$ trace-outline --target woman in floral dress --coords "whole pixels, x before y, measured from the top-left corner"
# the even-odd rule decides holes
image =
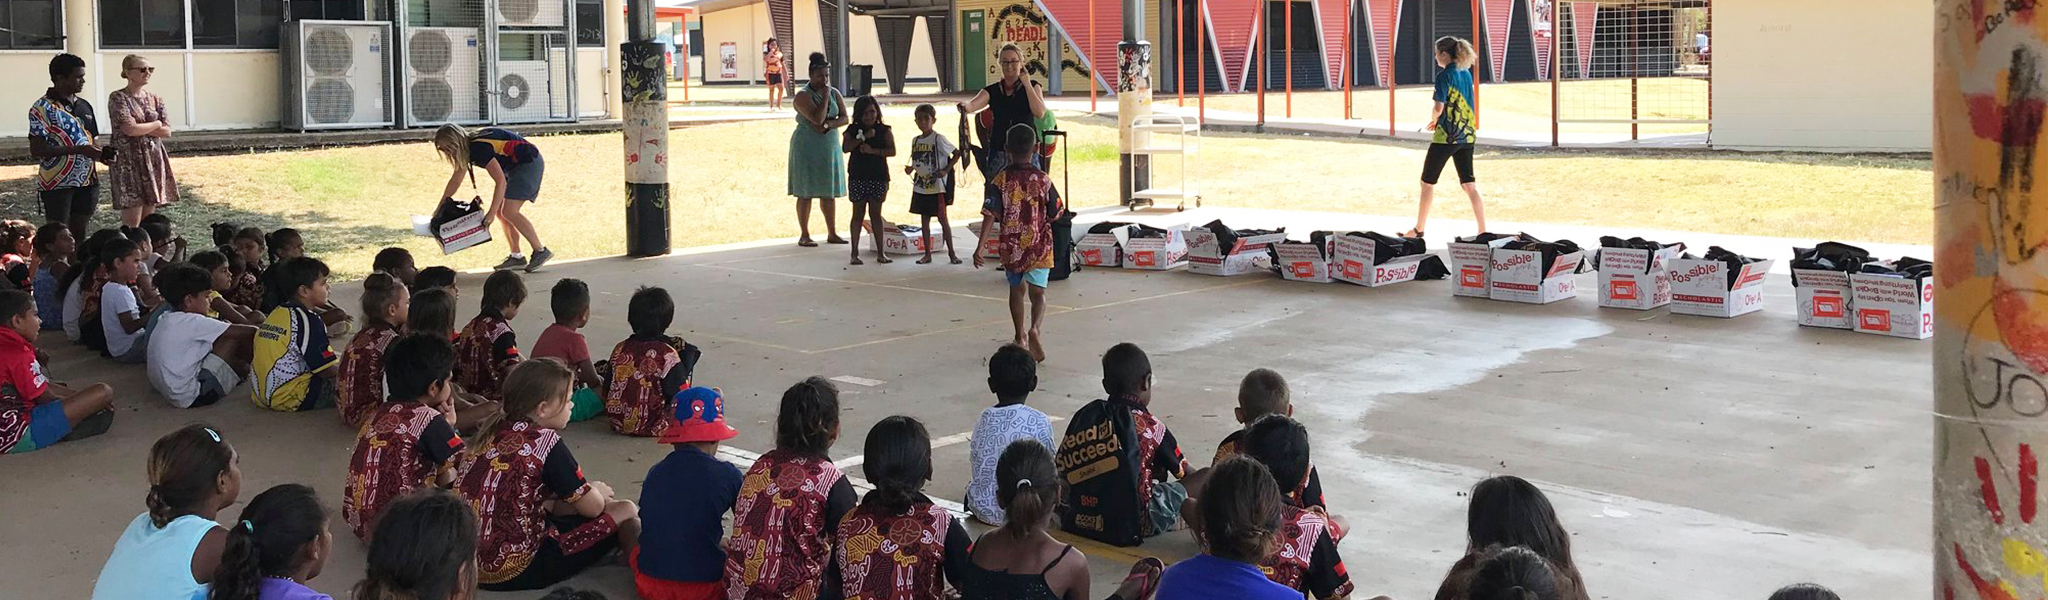
[[[111,93],[107,104],[114,123],[114,157],[109,170],[112,204],[120,213],[124,227],[138,228],[143,218],[177,199],[178,191],[164,142],[172,133],[164,102],[159,96],[144,89],[150,82],[155,70],[148,60],[136,55],[129,55],[122,60],[122,77],[128,82],[125,88]]]

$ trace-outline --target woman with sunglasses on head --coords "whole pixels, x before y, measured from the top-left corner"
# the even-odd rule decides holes
[[[164,141],[172,135],[165,103],[161,97],[146,90],[156,70],[148,60],[138,55],[128,55],[122,61],[122,78],[127,81],[125,88],[110,93],[108,107],[113,122],[114,154],[109,171],[112,205],[120,212],[123,229],[138,228],[145,217],[178,198],[177,183],[172,171]]]

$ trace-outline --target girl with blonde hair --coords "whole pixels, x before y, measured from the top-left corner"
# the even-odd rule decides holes
[[[536,202],[545,169],[543,157],[537,147],[518,134],[501,128],[487,127],[472,131],[456,124],[444,124],[433,135],[434,148],[452,165],[451,175],[444,189],[444,198],[454,198],[466,176],[474,189],[473,167],[483,167],[494,181],[494,193],[488,208],[487,218],[501,221],[510,253],[495,269],[500,270],[522,268],[527,272],[538,271],[554,254],[543,244],[533,224],[522,212],[524,203]],[[530,260],[521,251],[522,238],[536,250]]]
[[[1476,105],[1471,68],[1476,60],[1476,54],[1468,40],[1445,35],[1434,43],[1435,57],[1440,69],[1435,79],[1434,110],[1430,121],[1423,129],[1435,131],[1425,162],[1421,182],[1417,226],[1404,235],[1408,237],[1422,237],[1433,201],[1434,188],[1446,162],[1454,162],[1461,185],[1470,201],[1479,232],[1486,232],[1482,200],[1477,186],[1472,159],[1476,138]]]

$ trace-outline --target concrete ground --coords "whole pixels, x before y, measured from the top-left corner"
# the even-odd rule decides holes
[[[1545,488],[1574,537],[1575,555],[1594,598],[1760,599],[1782,584],[1817,580],[1853,599],[1923,595],[1929,591],[1930,343],[1795,326],[1791,286],[1781,272],[1770,277],[1764,312],[1729,320],[1597,308],[1588,296],[1540,307],[1451,297],[1444,281],[1376,288],[1282,281],[1263,274],[1237,277],[1095,269],[1052,285],[1041,389],[1031,404],[1059,417],[1100,396],[1098,356],[1115,342],[1136,341],[1152,354],[1159,386],[1154,405],[1198,465],[1229,430],[1236,383],[1252,367],[1276,368],[1295,388],[1296,416],[1309,424],[1331,506],[1356,527],[1341,547],[1361,597],[1427,598],[1463,549],[1465,497],[1472,484],[1493,474],[1519,474]],[[680,307],[674,330],[706,348],[697,380],[725,389],[737,454],[767,450],[779,392],[808,374],[841,378],[844,431],[833,456],[854,458],[870,423],[895,413],[922,418],[938,441],[932,496],[958,499],[968,479],[966,434],[986,405],[984,358],[1010,335],[999,277],[962,266],[845,265],[845,247],[803,249],[780,240],[641,260],[610,258],[560,263],[526,279],[532,294],[514,324],[528,346],[549,320],[546,289],[559,277],[583,277],[597,294],[587,338],[600,355],[625,335],[624,302],[637,285],[664,285]],[[275,414],[252,407],[245,389],[217,406],[179,412],[151,393],[141,371],[88,356],[55,335],[44,338],[58,381],[110,381],[120,392],[120,418],[107,436],[0,460],[1,540],[0,597],[86,598],[116,535],[143,507],[146,449],[157,436],[196,420],[215,424],[240,451],[244,501],[276,483],[309,483],[337,508],[352,437],[333,413]],[[590,422],[570,426],[568,437],[590,476],[636,498],[644,473],[667,449]],[[1218,216],[1237,226],[1406,229],[1400,219],[1206,209],[1148,219],[1201,223]],[[1095,596],[1105,595],[1136,555],[1183,559],[1198,551],[1186,533],[1174,533],[1130,550],[1080,544],[1093,560]],[[336,519],[335,555],[313,587],[341,598],[362,570],[362,548]],[[1773,257],[1788,256],[1791,240],[1668,233],[1659,237]],[[621,566],[603,566],[570,583],[631,599],[630,575]],[[1497,224],[1495,228],[1594,242],[1589,228]],[[463,275],[463,317],[472,316],[483,274]],[[1440,243],[1470,224],[1433,222]],[[342,284],[335,302],[353,308],[358,288]],[[1886,256],[1925,248],[1883,247]]]

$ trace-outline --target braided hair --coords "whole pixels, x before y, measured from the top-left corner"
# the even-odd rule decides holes
[[[777,415],[776,442],[777,448],[819,458],[826,457],[837,435],[839,420],[838,390],[830,381],[814,375],[794,385],[784,392]]]

